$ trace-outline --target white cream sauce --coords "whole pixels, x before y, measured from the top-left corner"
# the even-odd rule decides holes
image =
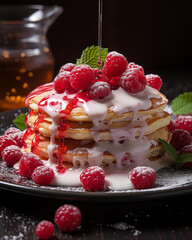
[[[51,136],[50,143],[48,147],[49,160],[45,162],[55,170],[55,177],[52,184],[56,185],[77,186],[81,185],[79,177],[88,162],[90,166],[101,166],[104,152],[106,151],[115,156],[116,160],[115,167],[106,169],[106,188],[116,190],[134,189],[128,178],[129,171],[134,167],[144,165],[150,162],[146,157],[147,154],[152,143],[146,139],[143,135],[147,126],[144,118],[140,117],[138,120],[137,112],[140,110],[145,110],[151,108],[151,98],[160,98],[158,91],[148,86],[146,86],[145,90],[137,94],[130,94],[121,88],[112,91],[112,92],[108,97],[97,100],[91,100],[87,102],[83,100],[78,102],[77,105],[83,108],[93,123],[92,135],[96,143],[91,149],[80,149],[88,152],[88,159],[77,159],[75,156],[73,160],[74,167],[65,171],[63,174],[57,172],[55,168],[56,160],[53,155],[53,151],[57,147],[55,141],[55,135],[60,123],[60,119],[59,110],[65,109],[68,103],[66,100],[63,100],[63,94],[54,94],[49,96],[48,103],[43,109],[52,119],[52,124],[50,127]],[[107,128],[103,122],[108,111],[108,107],[118,115],[128,112],[133,112],[133,117],[127,126],[120,128],[113,128],[109,129],[113,141],[99,141],[101,136],[99,130]],[[122,162],[126,153],[129,153],[129,159]],[[134,138],[137,130],[140,134],[139,138]],[[75,95],[67,95],[72,99]],[[77,166],[77,161],[80,162],[80,167]]]

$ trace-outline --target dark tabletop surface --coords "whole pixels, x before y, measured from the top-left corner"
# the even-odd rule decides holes
[[[66,239],[75,240],[98,239],[96,240],[110,239],[119,240],[119,239],[142,240],[185,240],[192,239],[192,220],[191,216],[192,194],[189,192],[185,194],[181,192],[175,196],[159,198],[149,200],[145,200],[115,203],[110,201],[103,203],[98,203],[97,200],[91,202],[87,201],[76,201],[53,199],[29,195],[1,189],[0,192],[0,240],[27,240],[38,239],[35,235],[35,227],[38,222],[42,220],[48,220],[53,221],[55,212],[57,208],[66,203],[76,205],[81,209],[82,215],[82,223],[79,229],[73,233],[63,233],[56,227],[55,235],[52,240]],[[164,81],[162,92],[166,94],[169,99],[173,99],[177,95],[186,91],[192,91],[192,85],[191,76],[178,76],[183,81],[176,81],[177,76],[172,75],[170,76],[166,75],[169,81]]]
[[[68,239],[72,240],[89,239],[107,239],[154,240],[185,240],[192,239],[192,228],[191,211],[192,195],[188,195],[165,199],[159,199],[151,201],[146,201],[142,202],[113,204],[112,203],[102,204],[93,203],[91,204],[87,202],[81,203],[69,201],[49,199],[30,196],[1,190],[0,213],[0,239],[3,240],[12,239],[17,240],[24,239],[28,240],[37,239],[34,232],[35,227],[38,222],[45,219],[48,220],[53,221],[54,214],[56,209],[63,204],[68,203],[78,206],[82,212],[82,223],[79,229],[73,233],[63,233],[57,227],[55,235],[52,239]]]

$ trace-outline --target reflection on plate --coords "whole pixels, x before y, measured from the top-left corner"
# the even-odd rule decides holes
[[[32,181],[21,177],[21,176],[14,173],[12,168],[7,167],[7,166],[4,162],[0,160],[0,188],[3,189],[27,194],[36,196],[69,200],[96,202],[124,202],[141,201],[166,197],[177,196],[182,194],[192,193],[192,170],[188,169],[175,170],[174,168],[166,168],[162,169],[157,172],[157,180],[155,185],[153,188],[144,190],[135,190],[117,191],[95,192],[88,192],[84,191],[81,187],[45,186],[40,186],[36,184]],[[27,112],[26,108],[5,112],[0,114],[0,133],[2,134],[11,126],[13,126],[13,120],[18,114]]]

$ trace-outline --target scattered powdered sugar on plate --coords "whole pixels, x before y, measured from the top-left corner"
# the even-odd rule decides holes
[[[190,169],[183,169],[177,170],[173,167],[169,167],[169,168],[162,169],[162,170],[157,172],[157,178],[156,185],[160,187],[158,188],[171,188],[179,186],[184,186],[192,183],[192,170]]]

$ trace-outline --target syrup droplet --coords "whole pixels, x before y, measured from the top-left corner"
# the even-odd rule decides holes
[[[102,62],[101,59],[99,59],[97,64],[100,68],[102,66]]]

